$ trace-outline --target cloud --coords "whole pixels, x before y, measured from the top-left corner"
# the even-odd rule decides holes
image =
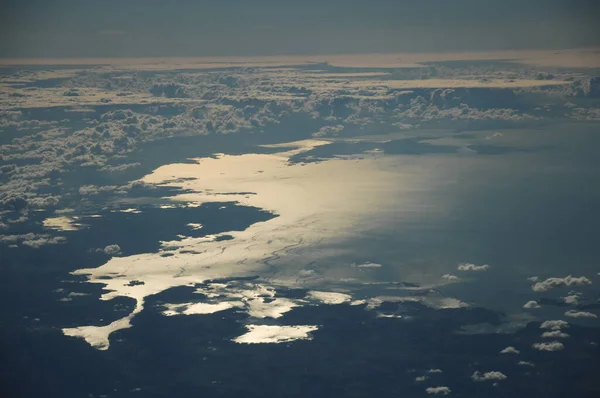
[[[516,347],[511,346],[507,347],[499,352],[502,354],[520,354],[520,351],[515,348]]]
[[[440,373],[444,372],[440,369],[430,369],[426,372],[431,374],[436,373]]]
[[[554,330],[552,331],[544,332],[541,337],[544,338],[567,338],[570,336],[569,335],[559,330]]]
[[[121,249],[119,245],[115,244],[111,245],[108,245],[103,249],[102,250],[105,254],[113,256],[121,253]]]
[[[568,322],[561,320],[549,320],[543,322],[540,327],[542,329],[559,330],[563,328],[568,328],[569,326]]]
[[[564,313],[564,315],[569,317],[576,318],[591,318],[598,319],[597,315],[589,312],[581,311],[570,310]]]
[[[529,301],[523,305],[523,308],[529,309],[533,309],[540,308],[540,305],[535,301]]]
[[[451,393],[451,389],[449,387],[445,386],[442,386],[438,387],[428,387],[426,390],[427,393],[433,395],[448,395]]]
[[[442,275],[442,278],[447,280],[450,281],[455,281],[460,279],[460,278],[454,275],[450,274],[446,274]]]
[[[520,361],[519,360],[518,365],[523,366],[527,366],[534,367],[535,365],[534,363],[527,361]]]
[[[61,236],[54,236],[47,234],[42,234],[26,233],[28,234],[12,235],[0,235],[0,242],[7,244],[21,243],[23,245],[33,248],[37,249],[43,246],[47,245],[62,244],[66,242],[66,238]]]
[[[426,380],[427,378],[427,376],[419,376],[415,378],[415,381],[418,382],[422,382]]]
[[[564,298],[565,303],[568,304],[574,304],[574,305],[578,304],[578,302],[579,296],[575,294],[576,295],[569,295],[565,297]]]
[[[457,269],[461,271],[485,271],[489,269],[490,267],[489,265],[485,264],[478,266],[474,264],[468,263],[462,263],[458,265]]]
[[[538,276],[531,276],[533,277],[529,277],[526,279],[532,282],[536,282],[540,279],[539,278]]]
[[[365,262],[367,263],[363,263],[356,266],[359,268],[381,268],[382,266],[381,264],[369,262]]]
[[[564,345],[561,342],[555,341],[547,343],[535,343],[531,346],[535,349],[541,351],[551,351],[549,352],[558,351],[564,349]]]
[[[42,236],[37,238],[23,241],[22,244],[33,248],[39,248],[46,245],[62,244],[66,242],[66,238],[60,236],[52,237],[46,236]]]
[[[557,278],[555,277],[546,279],[545,281],[539,282],[533,285],[532,288],[533,291],[542,292],[550,290],[554,288],[569,286],[584,285],[593,283],[586,277],[575,277],[568,275],[567,277],[561,278]]]
[[[318,327],[310,325],[286,326],[262,325],[247,325],[246,327],[248,331],[247,333],[233,339],[234,342],[242,344],[278,343],[289,342],[296,340],[308,340],[312,339],[310,333],[318,329]]]
[[[507,377],[506,375],[498,371],[493,371],[487,372],[482,374],[481,372],[477,371],[475,371],[471,377],[474,381],[490,381],[494,380],[497,381],[501,380],[505,380]]]

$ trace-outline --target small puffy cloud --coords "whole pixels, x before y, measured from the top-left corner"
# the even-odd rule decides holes
[[[563,298],[566,304],[571,304],[575,305],[579,303],[578,302],[579,296],[575,294],[576,295],[569,295]]]
[[[485,271],[489,269],[490,267],[489,265],[485,264],[478,266],[474,264],[470,263],[462,263],[458,265],[457,269],[460,271]]]
[[[535,283],[532,287],[533,291],[542,292],[550,290],[554,288],[569,286],[586,285],[593,283],[589,279],[583,276],[581,277],[575,277],[568,275],[567,277],[561,278],[549,278],[543,281]]]
[[[589,312],[581,311],[570,310],[564,313],[565,316],[576,318],[592,318],[597,319],[598,317],[594,314]]]
[[[382,265],[377,263],[367,262],[365,263],[363,263],[356,266],[359,268],[378,268],[382,267]]]
[[[526,279],[532,282],[537,282],[539,279],[539,277],[535,276],[533,276]]]
[[[430,369],[426,372],[431,373],[442,373],[442,370],[440,369]]]
[[[447,280],[450,281],[455,281],[460,279],[460,278],[454,275],[450,274],[446,274],[442,275],[442,278]]]
[[[543,333],[541,337],[544,338],[567,338],[570,336],[560,330],[554,330],[552,331],[548,331]]]
[[[415,381],[418,382],[422,382],[426,380],[427,378],[427,376],[419,376],[415,378]]]
[[[493,371],[487,372],[482,374],[481,372],[477,371],[476,370],[471,377],[474,381],[495,381],[504,380],[508,377],[502,373],[498,371]]]
[[[22,245],[37,249],[45,245],[62,244],[66,242],[66,238],[61,236],[54,236],[47,234],[42,234],[26,233],[28,234],[14,235],[0,235],[0,242],[7,244],[15,244],[21,242]]]
[[[115,244],[111,245],[108,245],[103,249],[102,250],[105,254],[113,256],[121,253],[121,249],[119,245]]]
[[[529,301],[523,305],[523,308],[530,309],[540,308],[540,305],[535,301]]]
[[[568,322],[561,320],[549,320],[543,322],[540,327],[542,329],[559,330],[563,328],[568,328],[569,326]]]
[[[66,238],[59,236],[54,237],[44,236],[40,236],[40,237],[33,239],[23,241],[22,244],[33,248],[39,248],[46,245],[62,244],[66,242]]]
[[[518,365],[523,366],[528,366],[532,367],[536,366],[531,362],[527,361],[520,361],[519,360]]]
[[[448,395],[451,393],[451,389],[449,387],[445,386],[441,386],[437,387],[428,387],[426,390],[427,393],[433,395]]]
[[[564,345],[561,342],[555,341],[547,343],[534,343],[531,347],[540,351],[550,351],[548,352],[558,351],[564,349]]]
[[[521,352],[515,348],[516,347],[510,346],[508,347],[499,352],[502,354],[518,354]]]

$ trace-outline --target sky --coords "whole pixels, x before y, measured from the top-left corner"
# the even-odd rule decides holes
[[[0,57],[91,57],[224,56],[397,52],[422,52],[549,48],[555,49],[600,46],[600,2],[593,0],[339,0],[168,0],[1,0],[0,5]]]

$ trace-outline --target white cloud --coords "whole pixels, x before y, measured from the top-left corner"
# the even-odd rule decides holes
[[[461,271],[485,271],[489,269],[490,267],[489,265],[485,264],[478,266],[474,264],[470,263],[462,263],[458,265],[457,269]]]
[[[445,386],[442,386],[438,387],[429,387],[425,390],[428,394],[437,395],[447,395],[451,393],[451,389],[449,387]]]
[[[565,316],[576,318],[592,318],[597,319],[598,317],[594,314],[589,312],[581,311],[570,310],[564,313]]]
[[[531,362],[527,361],[520,361],[519,360],[518,365],[523,366],[528,366],[532,367],[536,366]]]
[[[362,264],[357,265],[358,268],[378,268],[382,267],[382,265],[377,263],[367,262]]]
[[[450,274],[446,274],[442,275],[442,278],[448,280],[448,281],[452,281],[459,280],[460,278],[454,275]]]
[[[570,336],[569,335],[559,330],[554,330],[552,331],[544,332],[541,337],[544,338],[567,338]]]
[[[415,378],[415,381],[418,382],[422,382],[426,380],[427,378],[427,376],[419,376]]]
[[[535,301],[529,301],[523,305],[523,308],[530,309],[540,308],[540,305]]]
[[[504,380],[508,377],[502,373],[498,371],[493,371],[487,372],[482,374],[481,372],[477,371],[476,370],[471,377],[474,381],[478,381],[499,380]]]
[[[430,369],[426,372],[431,373],[441,373],[444,372],[440,369]]]
[[[301,339],[310,340],[311,338],[309,333],[318,329],[318,326],[282,326],[260,325],[247,325],[248,333],[233,339],[234,342],[242,344],[273,343],[277,343],[288,342]]]
[[[554,288],[569,286],[584,285],[593,283],[589,279],[583,276],[581,277],[574,277],[570,275],[564,278],[560,278],[552,277],[554,278],[549,278],[541,282],[538,282],[531,287],[533,291],[541,292],[550,290]]]
[[[561,320],[549,320],[543,322],[540,327],[542,329],[559,330],[563,328],[568,328],[569,326],[568,322]]]
[[[499,352],[502,354],[518,354],[521,352],[515,348],[516,347],[510,346],[508,347]]]
[[[574,305],[578,304],[578,302],[579,296],[575,294],[576,295],[569,295],[563,298],[565,302],[565,303]]]
[[[103,250],[104,253],[108,255],[116,255],[121,253],[121,249],[119,245],[115,244],[111,245],[107,245]]]
[[[558,351],[564,349],[564,346],[561,342],[555,341],[547,343],[534,343],[531,347],[540,351]]]
[[[529,277],[526,279],[532,282],[536,282],[540,279],[539,278],[538,276],[531,276],[533,277]]]
[[[351,301],[352,297],[350,295],[341,293],[333,292],[310,291],[307,296],[309,298],[315,300],[320,301],[325,304],[340,304]]]

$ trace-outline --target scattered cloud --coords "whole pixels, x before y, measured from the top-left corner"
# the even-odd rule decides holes
[[[538,282],[532,286],[532,290],[538,292],[542,292],[550,290],[556,288],[568,286],[586,285],[592,283],[589,279],[583,276],[581,277],[574,277],[570,275],[566,277],[562,278],[552,277],[554,278],[549,278],[541,282]]]
[[[518,365],[523,366],[527,366],[534,367],[535,365],[534,363],[527,361],[520,361],[519,360]]]
[[[451,389],[449,387],[445,386],[441,386],[437,387],[428,387],[426,390],[427,393],[433,395],[448,395],[451,393]]]
[[[568,328],[569,326],[568,322],[567,322],[563,320],[549,320],[543,322],[540,327],[541,329],[558,330],[565,328]]]
[[[560,330],[554,330],[552,331],[548,331],[543,333],[541,337],[544,338],[567,338],[570,336]]]
[[[285,326],[263,325],[247,325],[246,327],[248,331],[247,333],[233,339],[234,342],[242,344],[276,343],[290,342],[297,340],[310,340],[311,338],[310,333],[318,329],[318,326],[308,326],[304,325],[298,326]]]
[[[121,253],[121,249],[119,245],[115,244],[111,245],[107,245],[104,249],[101,250],[106,254],[112,256],[117,255]]]
[[[474,381],[497,381],[504,380],[508,377],[506,375],[498,371],[493,371],[482,373],[478,371],[475,371],[471,377]]]
[[[418,382],[422,382],[426,380],[427,380],[427,376],[419,376],[415,378],[415,381]]]
[[[564,315],[569,317],[576,318],[591,318],[596,319],[598,318],[596,314],[590,313],[591,312],[581,311],[570,310],[564,313]]]
[[[487,264],[485,264],[477,266],[477,265],[469,263],[462,263],[458,265],[457,269],[460,271],[485,271],[489,269],[491,267]]]
[[[579,302],[579,296],[575,294],[576,295],[569,295],[563,298],[566,304],[570,304],[577,305]]]
[[[540,305],[535,301],[529,301],[523,305],[523,308],[529,309],[533,309],[540,308]]]
[[[516,347],[511,346],[507,347],[499,352],[502,354],[520,354],[520,351],[515,348]]]
[[[446,274],[442,275],[442,278],[447,280],[450,281],[456,281],[460,279],[460,278],[454,275],[450,274]]]
[[[565,348],[564,347],[563,343],[556,341],[552,341],[554,342],[544,343],[545,342],[539,343],[535,343],[531,346],[535,349],[541,351],[550,351],[550,352],[563,350]]]
[[[66,238],[61,236],[53,236],[48,234],[44,234],[26,233],[28,234],[10,235],[0,235],[0,242],[7,244],[14,244],[21,243],[22,245],[37,249],[43,246],[48,245],[62,244],[66,242]]]

